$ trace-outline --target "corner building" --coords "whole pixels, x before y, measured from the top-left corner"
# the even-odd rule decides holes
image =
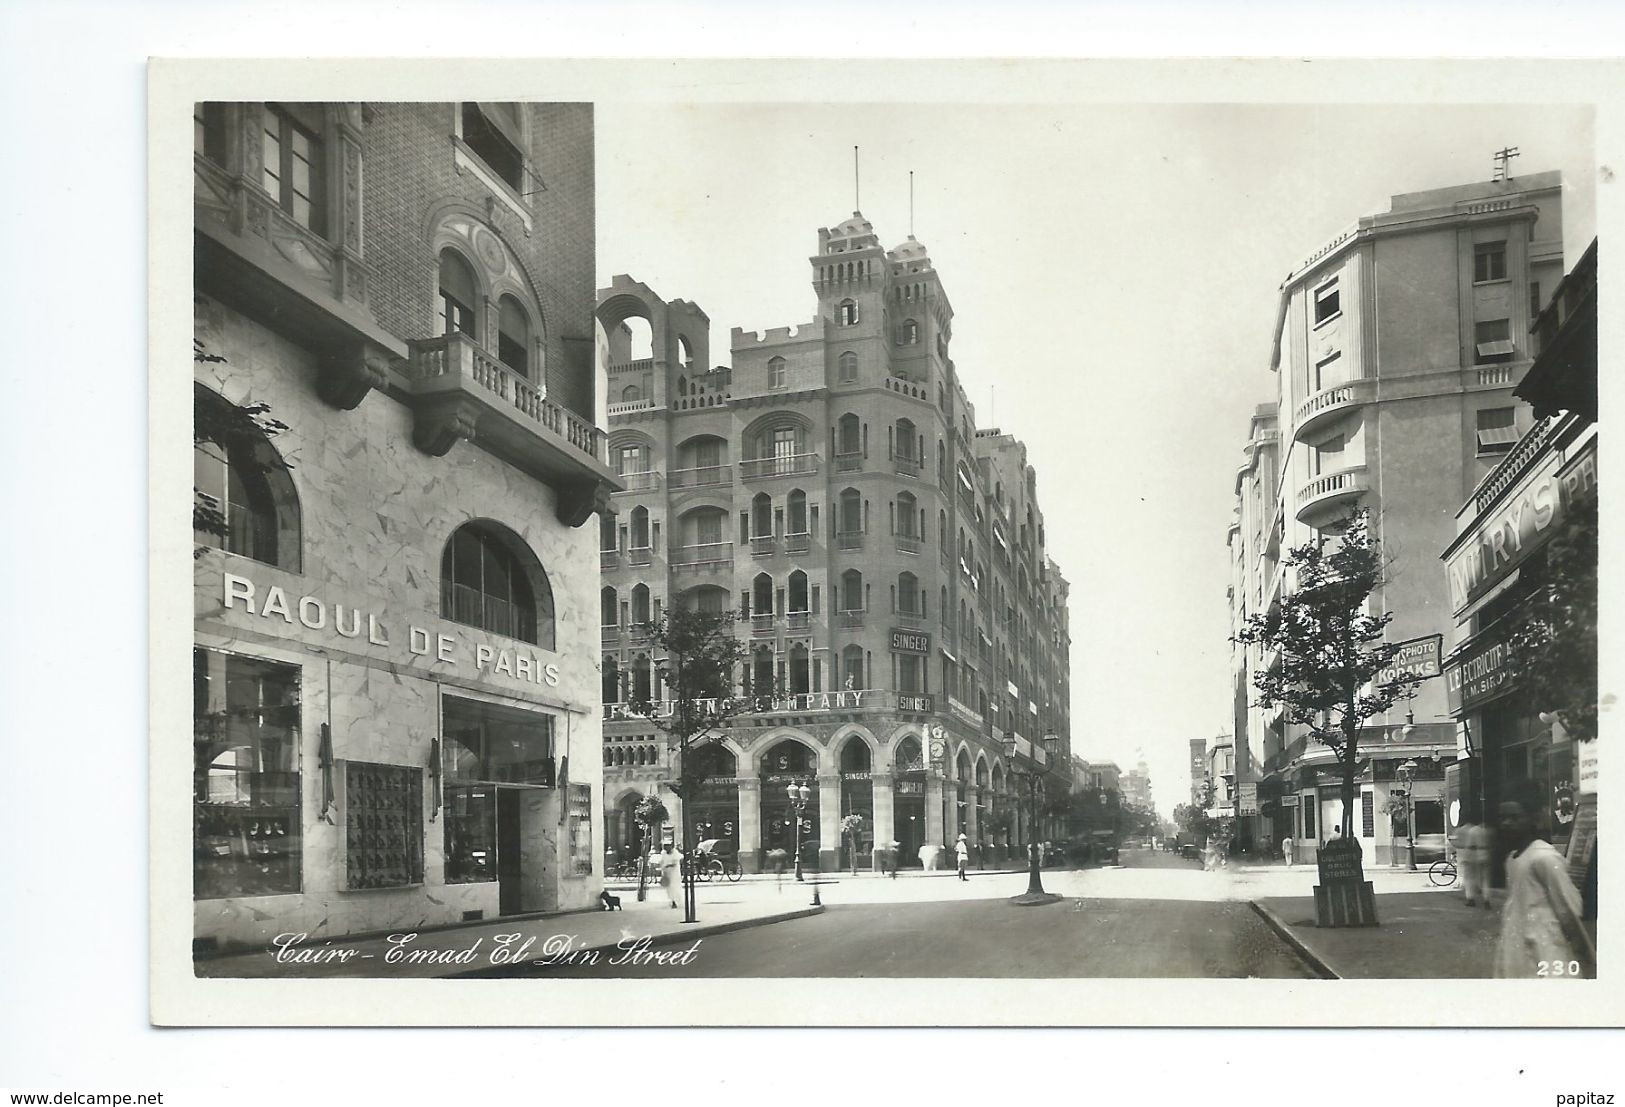
[[[1440,666],[1443,641],[1454,633],[1453,603],[1436,554],[1454,539],[1456,511],[1532,426],[1533,414],[1512,390],[1531,362],[1529,329],[1563,274],[1561,176],[1552,172],[1392,196],[1389,211],[1360,218],[1301,263],[1281,284],[1271,366],[1280,384],[1275,398],[1255,410],[1235,482],[1235,515],[1228,534],[1232,630],[1281,601],[1294,585],[1283,562],[1290,549],[1334,534],[1351,508],[1365,506],[1389,563],[1368,609],[1393,613],[1387,640],[1418,643],[1407,667],[1428,674],[1416,696],[1361,729],[1359,795],[1352,823],[1368,862],[1399,865],[1408,850],[1399,790],[1412,762],[1418,857],[1441,855],[1446,831],[1446,777],[1467,740],[1453,721]],[[1300,857],[1311,856],[1341,819],[1340,779],[1334,753],[1286,724],[1283,710],[1256,708],[1252,676],[1276,662],[1261,647],[1235,646],[1231,654],[1239,838],[1296,839]]]
[[[194,938],[199,949],[264,943],[284,931],[314,938],[583,907],[597,894],[594,835],[602,745],[590,624],[595,581],[590,520],[616,487],[594,419],[593,120],[590,105],[496,104],[204,103],[195,108],[196,502],[218,507],[224,525],[194,532]],[[256,426],[242,415],[254,403],[284,428]]]
[[[850,864],[839,820],[854,811],[865,816],[858,864],[895,839],[904,865],[935,861],[965,832],[979,861],[1000,860],[1036,838],[1012,777],[1007,738],[1023,768],[1070,764],[1067,583],[1048,555],[1035,474],[1018,439],[978,426],[949,354],[954,312],[925,247],[912,238],[888,252],[860,213],[850,219],[820,233],[810,268],[818,315],[798,327],[732,334],[732,366],[710,368],[705,313],[622,275],[599,293],[599,318],[609,339],[609,457],[626,486],[601,530],[602,695],[605,706],[606,841],[635,855],[641,846],[632,811],[640,797],[659,788],[669,769],[663,734],[625,712],[625,701],[652,693],[658,662],[636,628],[668,606],[739,613],[749,652],[739,683],[757,706],[728,735],[722,769],[687,811],[663,790],[674,818],[692,823],[696,837],[732,840],[748,868],[760,868],[767,850],[795,848],[786,784],[813,783],[817,798],[806,810],[823,867]],[[632,359],[625,323],[635,316],[649,322],[652,356]],[[1048,787],[1064,796],[1068,774],[1051,772]]]

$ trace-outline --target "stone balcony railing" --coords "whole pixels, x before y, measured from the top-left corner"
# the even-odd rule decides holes
[[[839,550],[853,550],[862,549],[864,545],[865,531],[839,531],[836,536],[836,545]]]
[[[914,458],[897,455],[892,458],[893,471],[898,474],[914,477],[920,476],[922,469],[920,462]]]
[[[864,466],[864,455],[860,452],[839,452],[834,455],[835,468],[837,472],[853,472],[862,470]]]
[[[894,536],[896,548],[902,553],[913,554],[919,554],[921,547],[921,539],[910,535],[899,534]]]
[[[811,541],[811,534],[805,531],[801,532],[787,533],[784,537],[784,547],[786,552],[791,554],[804,553],[810,549]]]
[[[843,629],[851,629],[860,628],[865,625],[866,609],[850,609],[837,612],[837,626]]]
[[[771,534],[762,536],[751,536],[749,540],[750,551],[753,557],[768,557],[773,555],[777,548],[777,538]]]
[[[606,408],[606,414],[611,417],[652,410],[656,407],[655,401],[651,398],[637,400],[616,402],[608,404]]]
[[[730,562],[733,556],[733,544],[729,542],[715,542],[673,547],[670,552],[669,561],[673,567],[687,567]]]
[[[625,486],[624,491],[631,492],[637,492],[657,490],[661,486],[662,474],[659,470],[647,470],[639,472],[631,472],[619,474],[620,478]]]
[[[1501,461],[1484,479],[1473,494],[1475,512],[1482,513],[1520,476],[1529,463],[1541,450],[1557,422],[1552,416],[1537,421],[1514,445]]]
[[[815,452],[743,460],[739,462],[741,479],[748,481],[815,474],[818,470],[820,456]]]
[[[732,470],[729,465],[719,465],[701,466],[671,470],[667,475],[667,481],[671,489],[694,488],[730,484],[732,479]]]
[[[652,563],[652,547],[646,546],[634,546],[627,549],[626,554],[627,561],[630,566],[646,566]]]
[[[1314,526],[1324,524],[1351,505],[1354,500],[1370,490],[1370,481],[1366,466],[1359,465],[1316,477],[1306,482],[1298,489],[1296,497],[1296,519],[1305,525]]]
[[[1294,438],[1300,442],[1309,434],[1336,416],[1369,403],[1375,398],[1376,381],[1372,379],[1361,379],[1340,383],[1320,390],[1299,404],[1294,414]]]

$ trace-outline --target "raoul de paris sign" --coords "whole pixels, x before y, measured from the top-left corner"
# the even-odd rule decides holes
[[[377,613],[344,604],[330,603],[315,595],[289,596],[283,587],[272,585],[261,591],[253,580],[227,572],[222,576],[222,603],[227,613],[238,608],[262,620],[279,620],[288,625],[330,633],[344,639],[363,640],[372,647],[398,648],[402,643]],[[482,673],[550,687],[560,684],[560,672],[557,663],[544,662],[525,651],[477,642],[470,648],[458,636],[408,624],[403,642],[412,657],[428,659],[431,664],[455,667],[465,660]]]

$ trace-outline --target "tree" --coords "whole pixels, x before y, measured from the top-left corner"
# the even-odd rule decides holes
[[[733,718],[751,709],[750,701],[736,693],[735,670],[745,657],[745,645],[733,635],[734,614],[679,610],[664,612],[659,620],[642,624],[657,655],[664,655],[656,664],[657,684],[664,687],[667,698],[658,700],[649,696],[629,702],[628,711],[647,720],[665,734],[675,771],[665,785],[686,804],[696,798],[706,780],[715,773],[720,747]],[[695,922],[695,875],[693,863],[692,819],[682,819],[682,834],[685,922]]]
[[[1576,499],[1546,548],[1547,586],[1536,591],[1513,615],[1506,642],[1508,670],[1515,672],[1539,708],[1556,715],[1564,730],[1577,740],[1588,741],[1597,736],[1598,691],[1597,633],[1598,501],[1595,494]]]
[[[639,801],[634,810],[634,818],[645,830],[639,863],[639,881],[636,898],[640,903],[646,899],[647,860],[653,846],[658,840],[658,830],[669,821],[669,812],[657,795],[650,794]]]
[[[288,429],[288,425],[271,416],[269,405],[261,401],[239,406],[198,385],[194,395],[194,446],[216,446],[237,465],[266,466],[264,441]],[[194,488],[193,527],[195,532],[212,535],[223,540],[229,537],[229,527],[224,505],[214,496]],[[194,364],[223,364],[228,360],[222,355],[210,353],[203,341],[194,337]],[[201,544],[194,549],[194,560],[210,547]]]
[[[1335,752],[1342,776],[1342,834],[1352,842],[1360,729],[1365,720],[1388,711],[1398,699],[1412,696],[1421,679],[1403,671],[1395,680],[1378,684],[1374,680],[1396,657],[1400,645],[1383,641],[1392,613],[1373,615],[1367,611],[1370,596],[1382,578],[1383,562],[1380,547],[1371,539],[1366,509],[1356,509],[1335,533],[1290,550],[1285,564],[1296,572],[1294,587],[1271,612],[1251,615],[1234,641],[1279,652],[1279,660],[1253,676],[1259,707],[1283,706],[1289,723],[1307,728],[1309,735]]]
[[[864,820],[861,813],[853,812],[843,817],[840,824],[841,831],[848,839],[850,851],[850,863],[852,875],[856,875],[858,871],[858,856],[859,842]]]

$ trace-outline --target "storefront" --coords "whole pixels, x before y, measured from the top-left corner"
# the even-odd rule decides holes
[[[920,851],[926,840],[926,768],[920,741],[911,735],[900,740],[895,754],[893,784],[893,837],[898,843],[898,863],[905,868],[921,866]]]
[[[860,737],[852,736],[847,739],[839,754],[841,817],[843,822],[848,816],[856,815],[861,818],[855,851],[851,834],[843,831],[837,848],[839,865],[847,869],[872,867],[876,840],[874,788],[871,756],[868,745]]]
[[[820,839],[821,790],[818,786],[818,760],[816,750],[794,739],[785,739],[770,748],[762,758],[760,780],[760,817],[761,839],[758,867],[766,869],[768,856],[778,850],[793,861],[797,851],[797,809],[788,796],[787,788],[792,784],[809,786],[809,800],[800,815],[800,847],[803,866],[816,865]]]

